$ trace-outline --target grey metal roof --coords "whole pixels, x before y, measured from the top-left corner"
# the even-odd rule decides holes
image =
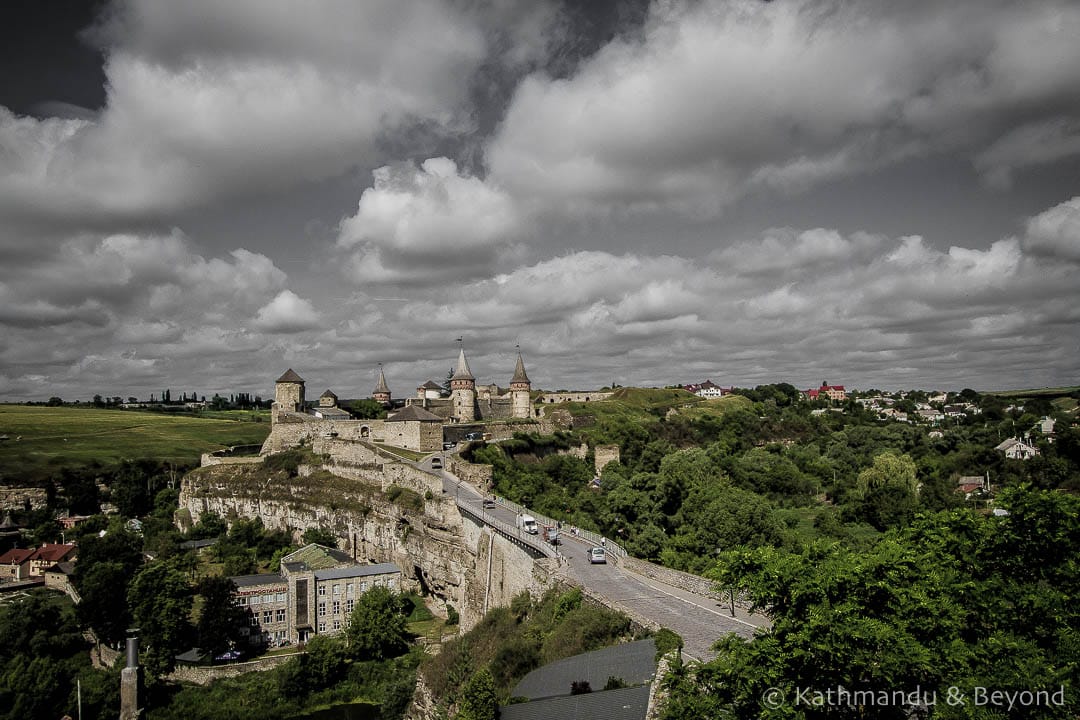
[[[511,380],[511,383],[531,383],[526,373],[522,357],[520,353],[518,353],[514,374]]]
[[[340,419],[347,420],[352,419],[352,415],[346,411],[336,407],[314,407],[311,412],[317,416],[320,416],[327,419]]]
[[[544,699],[500,707],[500,720],[645,720],[650,689],[648,685],[605,691],[596,691],[584,694]]]
[[[328,580],[367,576],[394,573],[401,573],[400,568],[392,563],[382,563],[373,565],[359,565],[348,567],[316,571],[314,576],[318,580]]]
[[[618,645],[556,661],[531,672],[523,678],[511,692],[511,696],[520,696],[536,699],[570,694],[571,683],[584,680],[588,682],[594,691],[603,688],[609,677],[620,678],[627,686],[651,682],[655,673],[656,665],[655,657],[656,649],[652,638]]]
[[[475,380],[468,365],[463,348],[459,351],[459,356],[454,374],[451,379],[454,380]]]
[[[283,375],[276,380],[276,383],[304,383],[305,381],[294,371],[290,367]]]
[[[237,587],[246,587],[270,584],[281,584],[286,581],[280,573],[264,573],[266,574],[247,575],[230,577]]]
[[[403,409],[386,418],[387,422],[402,422],[409,421],[432,422],[442,422],[442,418],[416,405],[408,405]]]
[[[205,539],[185,541],[180,544],[181,549],[200,549],[214,545],[218,542],[218,538],[208,538],[210,539]]]

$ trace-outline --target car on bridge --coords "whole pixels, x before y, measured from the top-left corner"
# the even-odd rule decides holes
[[[441,458],[436,456],[431,458],[431,465],[432,469],[443,469],[443,462]]]
[[[606,550],[602,547],[593,547],[589,552],[589,560],[591,564],[606,564]]]
[[[485,497],[483,501],[483,507],[487,509],[492,509],[496,507],[496,500],[492,497]]]

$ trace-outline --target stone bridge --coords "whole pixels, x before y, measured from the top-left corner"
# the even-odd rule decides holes
[[[727,592],[718,592],[707,579],[630,557],[617,543],[585,530],[577,529],[576,534],[564,525],[560,530],[558,544],[547,543],[541,534],[525,533],[516,523],[521,514],[531,514],[540,526],[555,527],[557,522],[503,498],[482,495],[470,484],[445,471],[430,468],[430,461],[423,461],[417,466],[443,477],[443,492],[454,497],[456,506],[464,517],[486,527],[524,549],[535,559],[554,558],[564,579],[579,586],[596,601],[620,610],[645,627],[671,629],[684,638],[684,656],[700,660],[712,659],[711,645],[729,632],[749,638],[756,629],[768,627],[768,618],[749,612],[745,603]],[[606,564],[590,563],[589,550],[598,546],[606,547]]]

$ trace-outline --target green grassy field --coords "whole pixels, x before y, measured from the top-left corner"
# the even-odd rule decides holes
[[[1080,386],[1066,386],[1062,387],[1019,390],[991,391],[982,394],[1006,398],[1030,398],[1045,397],[1050,398],[1066,396],[1080,389]]]
[[[250,412],[236,412],[231,420],[228,415],[211,418],[88,408],[0,405],[0,436],[7,436],[7,440],[0,440],[0,479],[9,483],[35,480],[61,467],[85,466],[94,463],[109,465],[128,459],[150,458],[179,463],[197,463],[201,453],[236,445],[261,443],[270,432],[269,418],[253,423],[253,417],[263,417]]]

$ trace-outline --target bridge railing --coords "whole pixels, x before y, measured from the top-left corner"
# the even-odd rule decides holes
[[[608,553],[620,558],[626,557],[627,553],[619,544],[594,532],[578,528],[577,537],[584,539],[596,546],[605,546]],[[530,514],[542,525],[553,526],[562,521],[557,521],[504,498],[496,496],[495,501],[498,505],[511,510],[518,514]],[[569,528],[562,523],[560,533],[569,534]]]
[[[520,528],[484,513],[482,509],[478,512],[476,507],[465,499],[459,497],[456,502],[457,506],[482,520],[486,524],[500,532],[523,543],[547,556],[552,557],[557,556],[557,550],[549,544],[543,541],[540,535],[533,535],[525,532]]]

